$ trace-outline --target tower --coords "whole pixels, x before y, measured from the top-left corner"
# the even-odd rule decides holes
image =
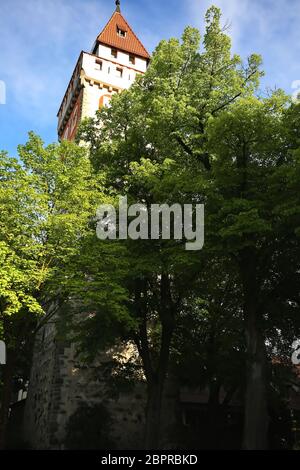
[[[97,37],[90,53],[82,51],[76,65],[58,112],[58,136],[60,140],[67,139],[74,140],[80,121],[86,117],[93,117],[98,109],[108,104],[112,95],[130,87],[137,75],[145,73],[150,59],[150,55],[127,22],[121,12],[120,1],[116,0],[116,9],[108,22],[102,31]]]

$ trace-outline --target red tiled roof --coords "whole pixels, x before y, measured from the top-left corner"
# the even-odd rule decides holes
[[[97,41],[101,43],[139,56],[148,59],[151,57],[141,42],[135,34],[125,19],[119,11],[115,11],[107,24],[103,30],[97,38]],[[126,32],[126,37],[122,37],[118,35],[118,28]]]

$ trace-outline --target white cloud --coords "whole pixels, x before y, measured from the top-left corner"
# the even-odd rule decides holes
[[[1,0],[0,35],[0,44],[4,45],[0,51],[0,78],[6,82],[8,99],[13,101],[18,108],[18,112],[27,116],[32,115],[33,120],[41,120],[45,122],[53,122],[68,80],[81,50],[85,48],[89,50],[98,32],[111,13],[111,6],[103,0],[78,1],[46,0],[29,0],[25,2],[21,0]],[[14,24],[14,30],[10,27]]]

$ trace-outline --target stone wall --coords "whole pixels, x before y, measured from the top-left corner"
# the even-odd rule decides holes
[[[52,323],[43,328],[36,339],[29,387],[24,416],[24,441],[29,443],[33,449],[63,449],[66,425],[70,417],[82,403],[92,405],[103,403],[111,413],[113,421],[112,428],[112,437],[118,448],[123,449],[137,449],[142,448],[144,427],[145,403],[145,386],[141,383],[136,385],[133,392],[129,394],[123,394],[117,399],[109,398],[104,394],[105,384],[101,377],[96,378],[92,367],[82,367],[78,362],[74,345],[61,342],[57,339],[55,324]]]

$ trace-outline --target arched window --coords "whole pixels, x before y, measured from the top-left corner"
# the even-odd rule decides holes
[[[104,106],[109,106],[110,104],[111,96],[113,95],[109,94],[105,94],[101,96],[99,102],[99,109],[103,107]]]

